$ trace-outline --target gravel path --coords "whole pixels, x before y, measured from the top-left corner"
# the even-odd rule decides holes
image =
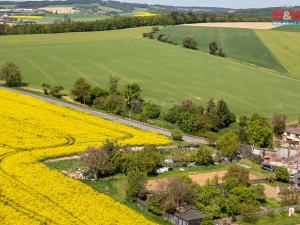
[[[149,131],[170,137],[172,133],[168,130],[154,126],[143,123],[129,119],[115,116],[107,114],[93,110],[80,106],[57,100],[41,96],[27,92],[10,88],[6,87],[0,86],[0,89],[3,89],[19,93],[25,95],[40,99],[46,101],[50,103],[59,105],[72,109],[84,112],[109,120],[129,126],[137,128],[143,130]],[[205,138],[197,137],[189,135],[184,135],[183,138],[184,141],[192,143],[207,143],[206,139]]]

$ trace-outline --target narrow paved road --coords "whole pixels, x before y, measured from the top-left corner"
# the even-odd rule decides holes
[[[86,108],[85,107],[72,104],[66,102],[53,99],[45,97],[30,93],[25,91],[17,90],[11,88],[0,86],[0,89],[3,89],[19,93],[25,95],[40,99],[46,101],[50,103],[59,105],[76,110],[84,112],[109,120],[116,122],[133,127],[143,130],[155,132],[155,133],[171,137],[172,133],[169,131],[165,129],[150,125],[129,119],[125,118],[121,118],[116,116],[111,115],[100,112]],[[184,135],[182,140],[192,143],[207,143],[206,139],[189,135]]]

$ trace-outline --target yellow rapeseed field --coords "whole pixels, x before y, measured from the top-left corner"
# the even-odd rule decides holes
[[[121,145],[164,144],[168,143],[169,139],[152,133],[142,131],[92,116],[87,114],[55,105],[30,97],[4,90],[0,90],[0,193],[0,224],[28,225],[41,224],[73,225],[106,224],[134,225],[139,224],[153,224],[141,216],[103,194],[98,193],[79,181],[74,180],[46,167],[41,161],[47,158],[57,157],[84,151],[89,146],[99,146],[106,139],[113,139]]]
[[[148,12],[138,12],[133,16],[141,17],[156,16],[157,14],[152,13]]]
[[[37,16],[27,15],[29,16],[23,15],[24,16],[20,15],[16,15],[14,16],[8,16],[9,18],[20,19],[41,19],[44,17],[42,16]]]

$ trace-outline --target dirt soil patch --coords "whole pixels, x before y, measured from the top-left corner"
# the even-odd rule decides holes
[[[217,174],[221,182],[227,171],[226,170],[222,170],[222,171],[209,172],[205,173],[192,173],[187,176],[192,179],[193,182],[201,186],[205,185],[208,179],[211,180],[216,176]],[[168,184],[168,182],[169,178],[163,178],[161,179],[155,179],[147,181],[147,189],[150,191],[155,191],[158,186],[164,184]],[[253,174],[250,174],[250,180],[254,180],[259,178]]]
[[[233,28],[237,28],[254,29],[268,30],[274,28],[276,27],[274,26],[273,26],[271,22],[223,22],[220,23],[199,23],[189,24],[185,24],[185,26],[190,26],[209,27],[214,27]]]
[[[225,171],[220,171],[204,173],[197,173],[188,175],[192,180],[192,181],[201,186],[206,184],[207,180],[212,180],[217,174],[221,183],[222,179],[225,175],[227,171],[223,170]],[[259,179],[256,176],[250,173],[250,180],[252,180]]]
[[[274,198],[278,200],[279,200],[278,194],[277,192],[277,188],[271,186],[267,184],[261,184],[263,185],[265,189],[265,193],[268,198]]]

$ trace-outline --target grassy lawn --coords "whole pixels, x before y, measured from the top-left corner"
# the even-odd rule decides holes
[[[73,159],[69,160],[64,160],[53,162],[47,162],[46,164],[49,168],[54,169],[60,171],[65,171],[72,172],[76,171],[79,167],[79,161],[76,159]]]
[[[299,81],[257,68],[219,57],[214,57],[200,51],[194,51],[148,39],[139,37],[143,32],[150,31],[149,27],[100,32],[35,35],[0,36],[0,64],[9,61],[14,62],[21,66],[24,78],[24,82],[28,82],[33,88],[41,88],[42,83],[64,86],[66,92],[68,92],[76,79],[80,77],[86,78],[93,86],[98,85],[105,89],[109,75],[116,75],[122,79],[121,86],[127,83],[136,82],[140,84],[143,90],[143,98],[155,102],[166,108],[184,99],[189,98],[205,105],[211,97],[227,101],[231,109],[238,115],[248,115],[255,112],[271,115],[275,112],[287,114],[292,119],[298,118],[300,105]]]
[[[260,219],[255,223],[238,222],[240,223],[238,224],[245,225],[296,225],[300,223],[300,215],[295,216],[291,217],[289,217],[286,215],[280,215],[272,217],[267,216]]]

